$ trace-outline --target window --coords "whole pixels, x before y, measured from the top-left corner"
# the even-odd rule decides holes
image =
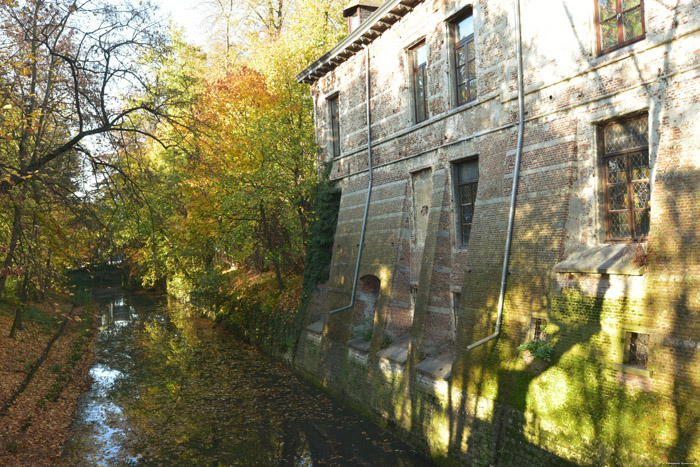
[[[468,15],[456,21],[452,25],[455,44],[455,72],[456,94],[456,102],[458,106],[471,101],[475,99],[477,95],[476,72],[474,32],[474,26],[473,17],[470,10]]]
[[[427,99],[427,88],[426,73],[428,49],[426,42],[424,41],[409,50],[411,56],[414,99],[415,122],[420,123],[428,118]]]
[[[461,293],[457,292],[452,292],[452,304],[454,332],[455,333],[458,326],[460,306],[461,306]],[[456,334],[453,335],[456,337]]]
[[[546,329],[547,323],[546,319],[538,318],[533,318],[532,321],[533,335],[533,339],[536,340],[547,341],[547,336],[545,331]]]
[[[648,235],[650,223],[650,203],[651,193],[647,127],[649,119],[645,116],[605,125],[602,129],[603,159],[605,187],[605,211],[607,234],[607,239],[613,241],[624,241],[637,239]]]
[[[642,368],[647,368],[650,338],[649,334],[645,334],[633,332],[626,332],[626,359],[625,363],[629,365],[636,366]]]
[[[629,44],[644,37],[645,32],[644,13],[644,0],[596,0],[596,17],[598,40],[598,52],[602,54]]]
[[[331,149],[333,157],[337,157],[340,156],[340,140],[339,117],[338,94],[328,99],[328,105],[330,122],[331,138],[330,137],[331,145]]]
[[[474,214],[479,172],[478,169],[478,160],[469,160],[455,165],[454,174],[456,189],[455,199],[458,206],[458,220],[457,224],[458,230],[458,237],[462,246],[468,245],[472,223]]]

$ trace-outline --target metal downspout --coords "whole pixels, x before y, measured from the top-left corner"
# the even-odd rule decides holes
[[[520,0],[515,0],[516,44],[517,75],[518,93],[518,117],[519,121],[515,162],[507,232],[500,288],[497,319],[495,332],[491,335],[472,344],[467,347],[468,352],[494,339],[500,335],[504,303],[505,290],[508,271],[508,267],[512,237],[520,168],[522,149],[524,126],[524,97],[521,42],[520,5]]]
[[[352,291],[351,300],[349,304],[343,307],[330,311],[329,314],[332,314],[354,308],[355,298],[357,287],[365,236],[373,182],[372,142],[371,121],[370,96],[370,54],[368,45],[364,45],[366,56],[366,108],[367,130],[368,161],[369,173],[369,179],[363,220],[362,224],[360,241],[356,263]]]

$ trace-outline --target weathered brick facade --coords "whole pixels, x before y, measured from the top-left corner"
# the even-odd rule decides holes
[[[320,161],[332,163],[331,177],[339,182],[342,193],[329,285],[311,316],[325,316],[309,324],[297,356],[297,366],[330,389],[386,419],[437,457],[456,462],[480,464],[635,463],[700,462],[700,241],[700,0],[644,1],[644,38],[607,53],[599,55],[595,0],[520,0],[525,110],[522,162],[501,336],[468,353],[466,346],[494,332],[515,157],[518,121],[515,0],[466,1],[444,0],[387,1],[347,40],[299,76],[313,85]],[[607,241],[602,126],[632,116],[647,117],[651,197],[649,241],[635,249],[648,265],[635,265],[632,249]],[[472,8],[478,97],[457,107],[452,19]],[[478,191],[468,246],[460,245],[455,192],[455,163],[478,158]],[[368,185],[366,86],[367,53],[358,43],[368,46],[374,180],[359,278],[364,278],[355,311],[326,312],[349,304]],[[414,123],[410,47],[424,38],[428,46],[427,77],[428,120]],[[551,363],[542,366],[516,349],[533,337],[533,318],[547,319],[546,336],[555,351]],[[341,156],[332,159],[328,98],[338,95]],[[631,333],[649,336],[647,367],[627,363]],[[374,310],[371,338],[365,345],[359,333],[370,302]],[[372,296],[374,279],[380,280],[378,297]]]

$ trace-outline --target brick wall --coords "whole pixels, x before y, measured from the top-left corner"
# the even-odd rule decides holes
[[[646,38],[623,48],[598,57],[593,0],[521,0],[525,104],[524,146],[501,337],[469,353],[466,346],[494,332],[517,135],[517,93],[513,1],[474,1],[478,99],[455,109],[449,20],[471,3],[448,0],[423,1],[369,45],[370,90],[374,179],[360,276],[374,275],[381,281],[369,351],[359,360],[349,351],[353,312],[326,315],[321,326],[309,331],[297,364],[331,389],[393,423],[409,438],[439,458],[461,462],[510,464],[520,458],[511,454],[518,448],[541,464],[566,460],[577,463],[644,463],[700,461],[700,262],[700,0],[645,1]],[[597,271],[556,272],[553,267],[574,254],[606,243],[599,126],[623,116],[647,114],[652,185],[650,241],[646,243],[647,266],[632,275]],[[326,303],[313,311],[318,316],[349,303],[368,184],[365,53],[360,51],[318,79],[312,87],[316,108],[319,161],[330,161],[327,97],[339,93],[342,156],[333,161],[332,177],[338,180],[343,192]],[[466,248],[457,241],[453,162],[478,156],[479,185],[470,241]],[[407,48],[424,37],[428,45],[428,121],[414,124]],[[547,319],[547,336],[554,350],[553,361],[545,365],[535,363],[516,348],[533,337],[532,318]],[[625,365],[626,337],[630,332],[650,335],[649,365],[643,372]],[[452,296],[462,298],[456,313]],[[430,173],[431,186],[419,181]]]

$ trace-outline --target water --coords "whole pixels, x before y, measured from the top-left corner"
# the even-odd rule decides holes
[[[285,466],[340,465],[412,466],[432,465],[429,461],[390,435],[329,398],[325,393],[297,378],[285,367],[265,357],[252,348],[235,340],[204,319],[190,314],[185,308],[163,296],[125,294],[119,289],[106,289],[97,295],[101,311],[101,324],[97,342],[97,359],[91,373],[95,382],[80,405],[72,439],[66,446],[64,461],[66,465],[206,465]]]

